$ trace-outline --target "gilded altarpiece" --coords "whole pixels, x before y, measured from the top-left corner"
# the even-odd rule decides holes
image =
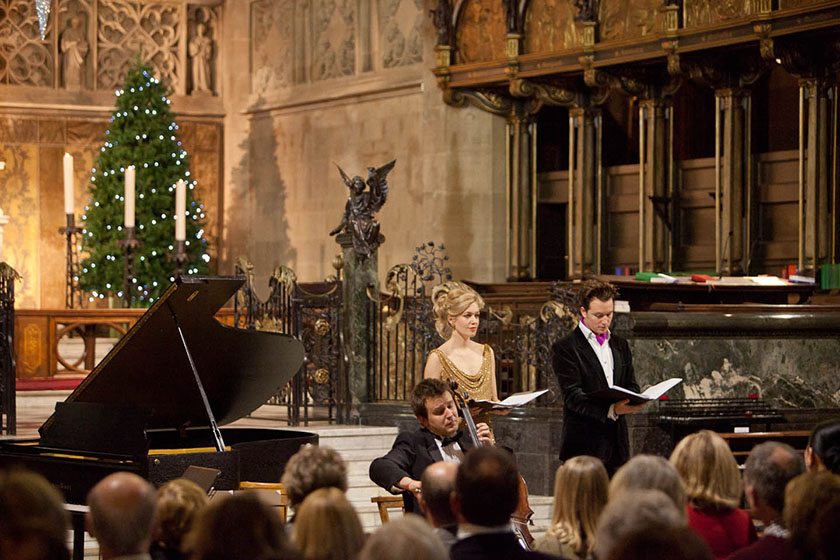
[[[604,0],[600,3],[599,14],[599,32],[601,41],[608,41],[638,38],[650,35],[659,31],[661,27],[661,16],[660,9],[662,5],[661,0]]]
[[[747,0],[686,0],[683,7],[684,21],[684,27],[688,28],[719,24],[745,17],[751,12],[751,1]]]
[[[462,6],[456,29],[456,64],[497,60],[505,57],[506,34],[505,19],[505,12],[501,1],[490,2],[479,0],[467,0]]]
[[[575,20],[575,9],[571,2],[560,0],[532,0],[525,15],[525,32],[524,43],[525,53],[537,53],[558,51],[577,47],[581,45],[583,32],[581,23]]]

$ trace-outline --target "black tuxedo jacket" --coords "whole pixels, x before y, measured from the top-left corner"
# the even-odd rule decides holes
[[[423,471],[431,464],[444,459],[432,433],[424,428],[413,432],[403,432],[398,435],[391,449],[385,456],[376,459],[370,464],[369,475],[373,482],[390,492],[404,476],[420,481]],[[406,512],[419,512],[419,505],[411,492],[402,492]],[[458,442],[461,449],[465,451],[472,447],[468,437],[462,437]]]
[[[511,533],[499,533],[481,534],[468,537],[453,544],[450,553],[450,560],[558,560],[558,556],[552,556],[539,552],[526,550],[521,547],[515,535]]]
[[[615,421],[609,419],[607,415],[611,402],[587,397],[588,393],[608,387],[604,373],[596,354],[579,327],[553,345],[553,367],[563,394],[564,404],[564,419],[560,458],[564,460],[579,455],[589,455],[597,457],[603,461],[611,476],[629,457],[629,443],[626,420],[622,415]],[[611,333],[609,339],[614,365],[613,384],[636,392],[640,391],[635,377],[629,345],[625,339]]]

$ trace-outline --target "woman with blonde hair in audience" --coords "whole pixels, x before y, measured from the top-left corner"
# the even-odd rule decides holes
[[[192,528],[194,522],[208,504],[207,494],[195,483],[187,479],[179,478],[165,483],[157,491],[157,506],[154,524],[152,530],[153,543],[150,550],[153,560],[181,560],[187,558],[182,541]]]
[[[739,469],[734,457],[726,442],[717,433],[707,430],[703,430],[687,436],[680,441],[671,455],[670,460],[682,478],[688,499],[687,515],[689,527],[705,540],[718,560],[756,541],[757,535],[748,512],[740,508],[743,490]]]
[[[293,531],[293,542],[306,560],[356,560],[364,542],[364,533],[357,514],[342,491],[333,487],[317,489],[306,497],[297,511]]]
[[[571,558],[585,559],[591,557],[594,549],[597,521],[607,503],[609,479],[605,467],[599,459],[589,456],[577,456],[566,461],[556,470],[553,512],[551,524],[546,533],[535,545],[535,549],[541,552]]]

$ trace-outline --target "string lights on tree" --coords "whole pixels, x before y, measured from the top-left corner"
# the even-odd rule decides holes
[[[91,200],[83,215],[82,250],[86,256],[81,263],[80,287],[89,293],[91,301],[112,296],[129,301],[135,306],[147,306],[154,302],[175,278],[171,256],[175,250],[176,184],[180,178],[186,183],[186,211],[183,273],[188,274],[207,273],[209,260],[203,225],[205,217],[204,208],[196,196],[196,181],[190,176],[188,155],[179,138],[179,128],[171,113],[168,89],[153,75],[150,68],[138,63],[128,71],[124,87],[116,91],[116,109],[113,114],[90,179]],[[140,244],[135,253],[129,294],[124,293],[123,250],[120,243],[125,237],[126,204],[125,169],[135,166],[134,197],[136,215],[132,215],[135,235]]]

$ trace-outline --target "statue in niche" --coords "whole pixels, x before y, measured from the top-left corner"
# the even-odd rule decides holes
[[[75,15],[68,20],[67,27],[60,36],[60,48],[62,55],[64,85],[67,90],[79,90],[84,86],[86,65],[85,60],[89,47],[83,22],[81,16]]]
[[[355,253],[361,260],[366,260],[377,250],[380,243],[380,226],[373,216],[386,202],[388,190],[387,175],[395,167],[395,160],[392,161],[378,168],[367,167],[368,177],[366,181],[357,175],[351,179],[339,166],[339,171],[343,180],[350,192],[340,224],[330,232],[331,236],[343,233],[350,234]]]
[[[211,73],[210,67],[213,50],[213,40],[206,34],[207,26],[203,23],[197,23],[195,29],[196,34],[189,43],[189,54],[192,60],[192,93],[208,93],[212,94]]]

